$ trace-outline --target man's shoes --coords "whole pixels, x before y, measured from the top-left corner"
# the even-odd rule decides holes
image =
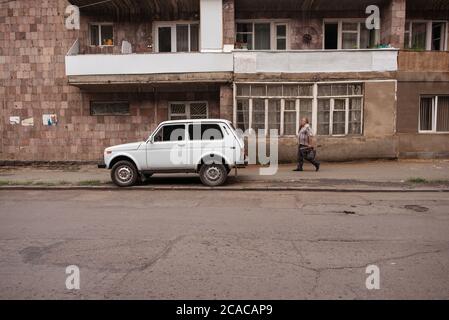
[[[303,169],[301,168],[297,168],[292,171],[303,171]]]
[[[317,172],[318,170],[319,172],[320,164],[320,163],[317,163],[315,167]]]

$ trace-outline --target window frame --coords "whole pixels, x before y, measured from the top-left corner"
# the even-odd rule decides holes
[[[286,19],[237,19],[235,22],[235,33],[234,42],[237,43],[237,36],[239,32],[237,32],[237,24],[252,24],[252,32],[244,32],[252,34],[252,49],[236,49],[234,50],[263,51],[286,51],[290,50],[290,20]],[[270,50],[264,49],[255,49],[255,24],[267,24],[270,23]],[[277,49],[277,25],[286,25],[286,34],[285,38],[286,42],[286,49]]]
[[[438,98],[441,97],[448,97],[449,99],[449,95],[442,94],[438,95],[426,94],[424,94],[419,96],[418,113],[418,133],[421,134],[449,134],[449,131],[437,131],[438,109]],[[421,99],[423,98],[431,98],[432,100],[432,129],[430,130],[421,130],[421,114],[420,110],[421,106]]]
[[[299,130],[299,123],[301,112],[301,102],[308,99],[312,100],[311,118],[309,119],[312,125],[313,134],[325,137],[363,136],[364,132],[364,81],[337,81],[335,82],[245,82],[238,82],[234,83],[234,90],[235,94],[234,98],[233,121],[234,126],[237,127],[237,101],[248,99],[249,109],[248,130],[254,131],[253,124],[253,99],[261,99],[265,101],[265,135],[268,136],[268,108],[270,99],[277,99],[281,100],[280,130],[279,137],[292,137],[295,135],[288,135],[284,134],[285,130],[285,119],[284,115],[285,109],[285,100],[295,101],[296,113],[296,136]],[[308,96],[303,96],[299,95],[295,96],[280,96],[252,96],[250,87],[248,95],[237,95],[237,85],[299,85],[313,85],[312,95]],[[342,95],[318,96],[318,85],[331,85],[333,84],[356,85],[361,85],[361,93],[353,95],[348,94]],[[345,99],[345,134],[333,134],[333,121],[334,103],[335,99]],[[329,110],[329,134],[318,134],[318,99],[327,99],[331,100]],[[349,133],[350,120],[349,115],[350,100],[354,98],[360,99],[360,133]]]
[[[201,45],[201,32],[200,27],[201,29],[200,21],[190,20],[181,20],[177,21],[159,21],[153,23],[153,35],[154,53],[183,53],[200,52],[201,50],[200,43]],[[171,30],[171,52],[159,52],[159,28],[163,28],[168,26]],[[177,25],[188,25],[188,51],[177,51],[177,33],[176,31]],[[191,25],[198,25],[198,51],[191,51]]]
[[[183,122],[179,122],[181,123],[169,123],[160,125],[154,132],[151,136],[149,140],[154,144],[155,143],[179,143],[179,141],[187,142],[188,140],[187,124]],[[171,141],[172,140],[164,141],[156,141],[155,138],[164,127],[168,127],[169,126],[184,126],[184,138],[183,140],[179,140]]]
[[[90,116],[131,116],[130,103],[128,100],[110,100],[112,101],[106,100],[93,100],[89,101],[89,112]],[[97,114],[93,114],[92,110],[93,106],[94,103],[103,104],[118,104],[122,103],[127,104],[128,109],[128,113],[109,113]]]
[[[215,122],[202,121],[197,123],[191,122],[186,123],[187,126],[186,135],[188,139],[185,140],[190,142],[194,141],[199,142],[197,141],[206,142],[223,141],[224,139],[225,134],[224,134],[222,126],[219,123]],[[206,125],[216,125],[219,129],[221,134],[221,138],[219,139],[214,139],[204,140],[202,136],[201,139],[192,139],[194,138],[190,136],[190,126],[194,126],[195,125],[201,125],[199,126]]]
[[[410,20],[406,20],[405,24],[408,24],[408,30],[404,28],[404,49],[409,50],[413,50],[412,46],[412,41],[413,23],[426,23],[426,36],[425,43],[426,41],[425,51],[449,51],[448,42],[449,38],[448,34],[449,20],[437,20],[415,19]],[[444,23],[444,44],[443,49],[439,50],[432,50],[432,37],[433,29],[432,27],[433,23]],[[409,34],[408,39],[408,45],[406,45],[405,40],[405,34],[407,33]]]
[[[360,48],[361,32],[361,26],[365,23],[365,19],[357,18],[343,18],[341,19],[323,19],[322,26],[322,49],[325,50],[371,50],[371,48]],[[325,49],[325,24],[338,24],[337,31],[337,49]],[[357,33],[357,48],[349,49],[342,49],[343,43],[343,33]],[[357,23],[357,31],[353,30],[352,32],[351,30],[343,31],[343,23]],[[374,42],[379,45],[380,41],[380,30],[376,29],[374,34],[375,36]]]
[[[115,30],[114,23],[112,22],[92,22],[90,23],[89,24],[89,46],[92,47],[114,47],[115,45]],[[112,26],[112,30],[113,44],[111,45],[105,45],[101,44],[101,32],[102,26]],[[91,27],[94,26],[98,26],[98,38],[99,44],[92,44],[92,38]]]
[[[169,101],[168,104],[168,120],[171,120],[172,115],[179,116],[183,115],[187,116],[185,120],[190,120],[191,118],[191,104],[200,103],[204,103],[206,106],[206,118],[202,118],[204,119],[208,119],[209,117],[209,105],[208,101],[204,101],[201,100],[197,101]],[[171,110],[171,106],[175,104],[181,105],[185,105],[185,112],[184,114],[178,113],[172,113]]]

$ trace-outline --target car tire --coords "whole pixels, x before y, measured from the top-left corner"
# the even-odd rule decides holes
[[[204,185],[209,186],[219,186],[225,183],[225,182],[227,178],[227,171],[224,165],[222,164],[205,164],[203,165],[202,165],[199,173],[201,181]]]
[[[132,186],[137,183],[138,177],[138,173],[136,168],[134,164],[129,161],[123,160],[118,162],[112,167],[111,174],[111,178],[114,183],[115,184],[120,187],[127,187]]]

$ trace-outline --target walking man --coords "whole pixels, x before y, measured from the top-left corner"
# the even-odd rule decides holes
[[[300,128],[298,134],[298,140],[299,144],[298,149],[298,161],[297,168],[293,171],[303,171],[304,158],[315,166],[316,171],[318,171],[320,167],[320,163],[317,161],[315,159],[316,152],[313,147],[310,140],[313,135],[311,127],[310,127],[308,118],[302,118],[301,121]]]

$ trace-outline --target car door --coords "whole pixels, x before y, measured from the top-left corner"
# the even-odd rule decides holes
[[[184,168],[186,167],[186,124],[183,123],[179,124],[168,124],[161,126],[157,132],[152,137],[147,147],[147,156],[148,170],[174,170]]]
[[[188,124],[188,132],[189,140],[187,141],[187,145],[189,152],[189,157],[191,160],[191,164],[194,168],[196,166],[203,156],[208,156],[212,154],[224,154],[224,147],[223,132],[218,123],[200,122]]]

